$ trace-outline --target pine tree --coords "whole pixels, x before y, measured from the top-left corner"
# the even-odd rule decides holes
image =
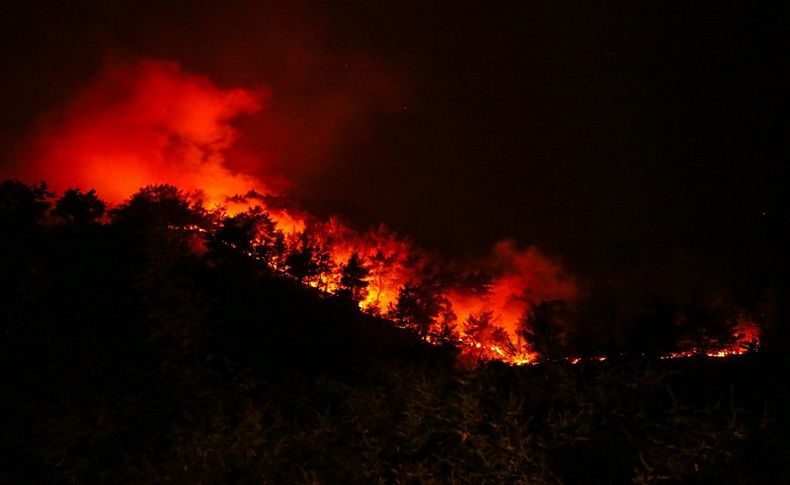
[[[342,265],[341,269],[340,288],[340,293],[348,295],[353,301],[362,301],[367,295],[367,287],[370,285],[367,279],[370,273],[369,268],[364,264],[362,259],[356,251],[351,256],[346,264]]]

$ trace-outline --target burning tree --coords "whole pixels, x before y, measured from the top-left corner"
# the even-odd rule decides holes
[[[209,236],[209,248],[216,253],[220,253],[229,247],[263,261],[276,268],[285,251],[285,239],[283,233],[277,229],[275,222],[271,219],[270,214],[257,206],[246,211],[223,219],[218,229]]]
[[[309,231],[305,231],[301,233],[293,244],[292,248],[285,258],[284,262],[286,271],[301,282],[307,284],[327,290],[329,285],[328,279],[322,276],[328,275],[333,270],[333,264],[329,250],[325,247],[318,243]]]
[[[464,334],[469,338],[476,349],[480,349],[477,359],[488,359],[492,358],[505,359],[516,355],[517,349],[503,328],[495,324],[493,312],[488,311],[477,315],[470,314],[464,324]]]
[[[367,279],[370,273],[370,269],[364,264],[362,258],[355,251],[346,264],[341,265],[341,273],[339,294],[345,295],[354,301],[359,302],[367,297],[369,283]]]
[[[440,294],[434,286],[426,283],[419,283],[409,280],[400,290],[395,304],[390,306],[387,316],[401,325],[415,329],[422,336],[426,338],[436,320],[440,315],[449,311],[450,302]]]

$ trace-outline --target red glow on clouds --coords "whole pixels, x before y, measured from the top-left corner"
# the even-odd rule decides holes
[[[58,120],[45,125],[34,147],[32,161],[24,168],[23,177],[32,180],[45,180],[58,193],[69,187],[95,188],[104,199],[117,204],[146,184],[171,183],[188,192],[202,190],[208,205],[222,203],[227,194],[245,193],[254,187],[260,192],[267,189],[261,180],[246,174],[233,173],[228,169],[223,151],[233,144],[239,135],[230,122],[235,117],[260,111],[268,95],[264,90],[220,89],[207,77],[186,73],[175,63],[146,60],[113,67],[104,71],[92,86],[81,93],[65,109]]]

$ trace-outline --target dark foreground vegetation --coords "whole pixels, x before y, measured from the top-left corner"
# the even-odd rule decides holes
[[[428,346],[414,334],[359,311],[349,297],[329,297],[219,244],[206,251],[193,251],[205,236],[186,229],[194,214],[177,199],[139,199],[114,211],[110,224],[98,224],[104,205],[89,193],[63,196],[49,215],[44,190],[6,182],[0,198],[0,241],[3,393],[0,415],[0,483],[657,483],[788,483],[789,364],[779,346],[728,360],[615,358],[573,365],[560,361],[518,368],[495,363],[459,370],[454,348]]]

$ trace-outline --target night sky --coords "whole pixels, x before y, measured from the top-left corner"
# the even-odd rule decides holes
[[[238,121],[248,147],[268,154],[268,167],[236,167],[240,170],[276,174],[290,181],[290,195],[318,214],[340,213],[362,226],[382,221],[427,248],[458,257],[481,255],[502,238],[512,237],[524,245],[535,244],[581,274],[601,274],[660,263],[679,251],[711,259],[718,265],[759,273],[784,251],[776,236],[786,222],[783,170],[788,132],[779,100],[787,84],[779,38],[788,17],[744,2],[639,2],[598,2],[584,6],[539,2],[426,2],[422,1],[224,2],[195,1],[89,2],[24,2],[3,12],[2,97],[0,143],[4,160],[1,173],[11,173],[39,119],[63,105],[107,64],[145,57],[177,61],[185,70],[209,76],[221,86],[268,87],[274,95],[263,115]]]

